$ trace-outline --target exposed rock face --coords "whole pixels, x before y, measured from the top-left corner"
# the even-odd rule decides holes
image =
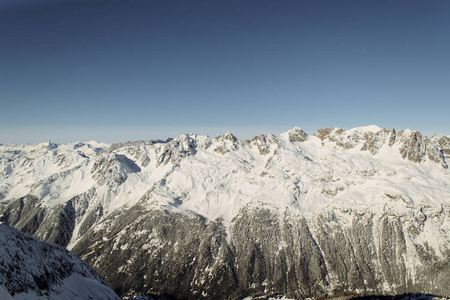
[[[92,176],[98,183],[100,185],[106,184],[112,188],[121,184],[127,179],[129,173],[136,173],[141,171],[140,167],[126,156],[113,153],[111,153],[108,155],[98,157],[93,166],[91,170]]]
[[[221,154],[225,154],[229,152],[233,152],[239,150],[240,146],[244,146],[244,143],[236,138],[234,135],[229,132],[221,136],[216,136],[214,139],[214,151]]]
[[[189,136],[185,135],[171,141],[164,145],[160,153],[158,153],[157,162],[157,166],[164,165],[170,162],[175,163],[184,157],[195,154],[196,150],[196,141]]]
[[[390,131],[386,129],[382,129],[375,131],[352,130],[348,132],[343,129],[337,128],[318,129],[313,135],[324,141],[334,142],[337,145],[346,149],[352,149],[359,146],[361,151],[370,151],[371,154],[377,154],[382,147],[389,141],[389,146],[392,146],[395,142],[395,130]]]
[[[388,142],[389,147],[398,146],[399,152],[403,158],[418,163],[422,162],[427,158],[445,168],[449,168],[445,159],[444,154],[449,144],[448,137],[442,136],[432,139],[422,136],[419,131],[401,130],[397,133],[393,130],[381,129],[375,132],[369,131],[350,130],[349,132],[339,128],[318,129],[313,135],[324,141],[328,141],[346,149],[350,149],[361,146],[360,151],[369,151],[373,154],[377,154],[382,147]]]
[[[36,239],[4,224],[0,224],[0,299],[81,299],[119,299],[112,289],[106,286],[95,271],[75,254],[60,246],[43,242]]]
[[[370,151],[371,154],[377,154],[381,148],[385,145],[388,140],[395,139],[394,135],[395,135],[394,131],[393,131],[382,130],[375,133],[371,132],[365,132],[363,138],[364,142],[361,151]]]
[[[251,140],[251,145],[257,147],[259,151],[260,155],[266,155],[270,153],[273,145],[277,146],[276,147],[276,148],[280,147],[280,143],[274,135],[260,134],[262,135],[256,136]]]
[[[450,138],[449,136],[445,136],[441,134],[437,134],[437,135],[432,136],[431,140],[436,143],[443,153],[445,155],[450,155]]]
[[[435,143],[427,137],[423,137],[418,131],[408,132],[400,131],[398,135],[402,144],[400,148],[400,152],[403,158],[406,158],[414,162],[419,163],[423,161],[427,156],[430,160],[442,165],[446,169],[448,166],[444,157],[444,152],[439,147],[440,145]]]
[[[262,134],[244,142],[229,133],[213,138],[195,135],[185,135],[164,141],[141,141],[107,145],[95,143],[79,143],[66,145],[0,146],[0,220],[41,239],[57,243],[72,249],[93,266],[120,295],[139,293],[167,294],[184,299],[237,299],[252,295],[312,298],[348,292],[360,294],[378,294],[425,293],[449,296],[450,212],[450,175],[447,165],[448,136],[438,135],[428,138],[415,131],[382,129],[372,126],[348,130],[333,128],[320,129],[310,136],[297,127],[281,135]]]
[[[295,128],[289,131],[288,130],[289,141],[292,142],[303,142],[307,140],[307,136],[308,136],[303,130],[297,127],[295,127]]]

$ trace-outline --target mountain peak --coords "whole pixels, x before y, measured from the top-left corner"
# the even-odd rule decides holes
[[[281,134],[281,136],[283,136],[287,138],[290,142],[303,142],[307,140],[308,134],[300,128],[299,127],[295,127]]]
[[[346,129],[346,133],[350,134],[356,132],[362,132],[362,133],[366,132],[370,132],[374,133],[378,132],[382,130],[383,129],[376,125],[369,125],[365,126],[357,127],[347,130]]]
[[[222,135],[218,135],[214,138],[217,140],[228,140],[234,142],[236,142],[238,140],[236,136],[235,136],[230,132],[229,131],[227,132],[226,133]]]

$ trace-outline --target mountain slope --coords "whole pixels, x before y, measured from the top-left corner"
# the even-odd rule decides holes
[[[319,129],[311,137],[297,127],[280,135],[263,134],[243,142],[229,133],[213,138],[195,135],[185,135],[165,141],[142,141],[108,145],[91,142],[61,145],[51,143],[29,146],[1,146],[0,212],[3,221],[34,236],[66,246],[91,264],[120,295],[138,292],[166,293],[183,298],[236,298],[251,295],[285,295],[298,298],[315,297],[349,291],[362,294],[381,293],[424,293],[448,296],[450,240],[449,233],[450,194],[448,160],[450,138],[440,134],[429,138],[410,130],[395,131],[371,126],[348,130],[333,128]]]
[[[76,255],[57,245],[42,242],[2,223],[0,223],[0,299],[6,299],[111,299],[118,299],[117,295],[105,285],[96,272]]]

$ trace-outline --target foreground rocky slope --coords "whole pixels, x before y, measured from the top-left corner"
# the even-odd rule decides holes
[[[441,134],[427,138],[416,131],[405,130],[395,131],[372,126],[348,130],[333,128],[318,130],[310,137],[298,127],[277,136],[265,134],[243,142],[229,133],[213,138],[186,134],[173,140],[137,142],[109,145],[92,142],[63,145],[48,143],[31,146],[1,146],[0,212],[2,221],[44,240],[61,244],[76,252],[96,269],[109,285],[120,294],[145,293],[165,293],[181,298],[237,298],[253,295],[284,295],[295,298],[316,297],[347,292],[362,294],[381,294],[422,293],[449,296],[450,264],[450,194],[448,161],[450,138]]]
[[[60,246],[40,241],[2,223],[0,227],[0,299],[81,299],[119,299],[112,289],[106,286],[94,270],[77,256]]]

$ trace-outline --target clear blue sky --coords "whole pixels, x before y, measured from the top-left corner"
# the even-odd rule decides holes
[[[227,1],[115,0],[0,0],[0,143],[33,143],[52,139],[57,142],[95,139],[106,142],[161,138],[192,132],[212,135],[231,131],[241,138],[264,132],[279,133],[298,125],[311,134],[317,128],[333,126],[345,128],[374,124],[381,127],[418,129],[428,135],[439,132],[450,135],[450,0],[381,0],[375,1],[357,0]]]

